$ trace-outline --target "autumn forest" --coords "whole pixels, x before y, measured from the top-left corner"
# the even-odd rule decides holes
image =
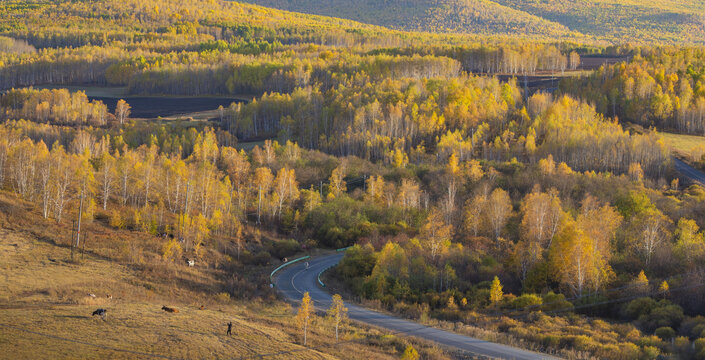
[[[336,1],[316,12],[307,1],[291,7],[299,14],[242,2],[214,0],[118,1],[11,0],[0,3],[0,193],[23,204],[34,217],[65,231],[52,241],[73,252],[82,231],[117,234],[87,245],[94,255],[143,272],[179,274],[189,258],[214,278],[209,291],[236,303],[253,300],[282,304],[269,272],[291,259],[346,249],[339,263],[321,275],[341,296],[333,297],[336,341],[343,317],[343,300],[430,326],[562,358],[581,359],[705,359],[705,193],[705,48],[692,36],[679,43],[670,22],[618,23],[613,30],[640,36],[621,41],[600,33],[582,17],[613,7],[594,0],[584,13],[547,1],[491,1],[462,24],[425,2],[413,2],[396,18],[370,10],[350,17]],[[145,118],[132,116],[139,106],[159,111],[161,99],[233,99],[229,104],[203,112]],[[702,33],[703,8],[668,1],[652,12],[672,11]],[[390,353],[393,358],[456,358],[405,342]],[[309,318],[316,312],[301,305],[293,332],[297,346],[310,347]],[[683,149],[670,139],[696,138],[699,145]],[[668,42],[641,35],[656,27]],[[13,212],[0,217],[0,228],[11,227]],[[276,1],[255,1],[265,6],[287,7]],[[416,5],[433,21],[415,15]],[[366,347],[386,348],[367,339]]]

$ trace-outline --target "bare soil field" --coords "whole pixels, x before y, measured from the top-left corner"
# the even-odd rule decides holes
[[[616,56],[594,56],[586,55],[581,57],[581,61],[580,68],[584,70],[594,70],[604,65],[609,65],[614,64],[625,61],[629,61],[630,57],[626,56],[622,57]]]
[[[133,96],[124,98],[131,107],[131,118],[151,118],[164,117],[205,111],[217,109],[220,106],[227,107],[234,102],[242,102],[242,100],[231,98],[209,97],[146,97]],[[114,112],[116,104],[119,99],[111,97],[98,97],[88,96],[92,100],[98,100],[104,102],[108,107],[110,112]]]
[[[50,89],[65,88],[71,91],[84,91],[89,99],[102,101],[107,105],[110,112],[114,112],[118,99],[124,99],[131,107],[131,118],[137,118],[148,119],[160,117],[169,117],[177,115],[188,117],[189,114],[215,110],[220,106],[227,107],[234,102],[245,102],[251,100],[250,96],[180,96],[134,95],[128,94],[126,87],[75,86],[42,86],[36,87]]]

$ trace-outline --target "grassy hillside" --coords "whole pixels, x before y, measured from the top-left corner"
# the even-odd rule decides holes
[[[677,1],[671,0],[657,2],[644,0],[583,0],[573,1],[551,0],[440,0],[371,1],[365,0],[344,1],[340,0],[327,1],[313,0],[248,0],[261,5],[294,11],[346,18],[368,23],[402,29],[441,32],[460,32],[490,34],[522,35],[559,38],[568,36],[576,38],[590,37],[623,42],[626,36],[630,41],[645,42],[702,43],[705,32],[704,15],[705,5],[698,1],[692,0]]]
[[[702,169],[705,164],[703,157],[705,154],[705,137],[702,136],[662,132],[661,134],[666,144],[670,147],[674,154],[695,166]]]
[[[379,1],[357,0],[353,1],[337,0],[326,1],[314,0],[248,0],[261,5],[286,10],[352,19],[357,21],[399,29],[441,32],[541,36],[548,35],[553,37],[582,36],[576,32],[572,32],[565,26],[486,0],[391,0]]]
[[[705,35],[705,6],[702,1],[688,0],[671,0],[661,1],[639,0],[581,0],[571,1],[549,0],[494,0],[498,3],[563,25],[573,30],[596,37],[610,39],[627,38],[649,42],[673,42],[702,43]]]
[[[290,306],[273,298],[273,294],[264,293],[254,301],[231,297],[227,280],[236,278],[213,265],[199,264],[192,268],[177,264],[160,263],[158,255],[153,252],[159,243],[157,238],[138,232],[113,230],[97,221],[87,227],[88,241],[84,257],[77,253],[73,262],[67,246],[68,224],[43,219],[26,203],[0,191],[0,289],[0,359],[39,358],[146,358],[145,354],[192,359],[235,357],[289,351],[285,358],[298,359],[375,358],[396,359],[408,344],[408,340],[386,335],[376,330],[348,326],[344,339],[356,341],[333,346],[331,327],[324,321],[318,321],[308,341],[318,349],[308,349],[301,345]],[[106,321],[90,314],[97,308],[108,309]],[[181,311],[176,314],[169,314],[161,310],[162,305],[174,306]],[[255,267],[239,273],[267,272],[270,267]],[[226,324],[233,321],[233,337],[225,336]],[[422,353],[440,351],[414,343]],[[241,291],[246,296],[255,296],[255,292]]]

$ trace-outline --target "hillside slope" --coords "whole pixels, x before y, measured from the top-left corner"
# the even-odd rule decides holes
[[[623,41],[627,37],[632,41],[650,43],[661,42],[682,43],[703,43],[705,31],[705,4],[695,0],[669,0],[656,2],[645,0],[579,0],[575,1],[549,0],[388,0],[381,1],[361,0],[341,0],[244,0],[262,5],[286,10],[344,18],[399,29],[438,32],[452,32],[560,38],[570,37],[578,39],[586,36],[604,40]]]
[[[647,42],[694,43],[703,43],[705,34],[705,3],[694,0],[665,0],[661,1],[641,0],[577,0],[573,1],[551,0],[493,0],[498,3],[563,25],[573,30],[596,37],[610,39],[628,38]]]
[[[335,345],[329,323],[319,320],[307,339],[314,349],[303,346],[289,305],[266,296],[259,297],[253,292],[238,290],[246,300],[231,298],[227,282],[245,283],[219,269],[197,263],[195,267],[160,262],[154,251],[159,239],[143,232],[112,229],[96,221],[86,227],[88,239],[84,255],[76,254],[73,262],[66,243],[70,233],[70,224],[43,219],[29,203],[19,200],[13,195],[0,191],[0,321],[0,359],[128,359],[157,357],[201,359],[245,357],[284,352],[280,357],[291,359],[346,359],[365,358],[396,359],[410,341],[423,353],[440,351],[421,344],[353,325],[347,326],[342,339],[353,340]],[[105,320],[90,314],[98,308],[108,309]],[[161,310],[163,305],[176,307],[180,312],[171,315]],[[233,322],[232,337],[225,334],[227,322]],[[268,273],[271,267],[259,269]]]
[[[364,0],[329,0],[245,0],[259,5],[292,11],[344,18],[397,29],[419,31],[514,35],[542,36],[547,35],[554,37],[581,36],[563,25],[486,0],[384,0],[380,1]]]

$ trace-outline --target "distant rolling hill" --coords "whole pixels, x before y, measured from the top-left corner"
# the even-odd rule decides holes
[[[694,43],[705,43],[705,3],[701,0],[542,0],[494,0],[496,3],[564,25],[573,30],[599,38],[612,39],[640,40],[645,42]]]
[[[397,29],[436,32],[449,32],[514,35],[522,32],[530,35],[549,34],[560,36],[575,35],[566,27],[560,24],[486,0],[245,0],[259,5],[292,11],[344,18]]]
[[[243,0],[261,5],[291,11],[344,18],[397,29],[436,32],[447,32],[578,39],[585,37],[609,40],[655,43],[705,43],[705,4],[698,0],[474,0]]]

